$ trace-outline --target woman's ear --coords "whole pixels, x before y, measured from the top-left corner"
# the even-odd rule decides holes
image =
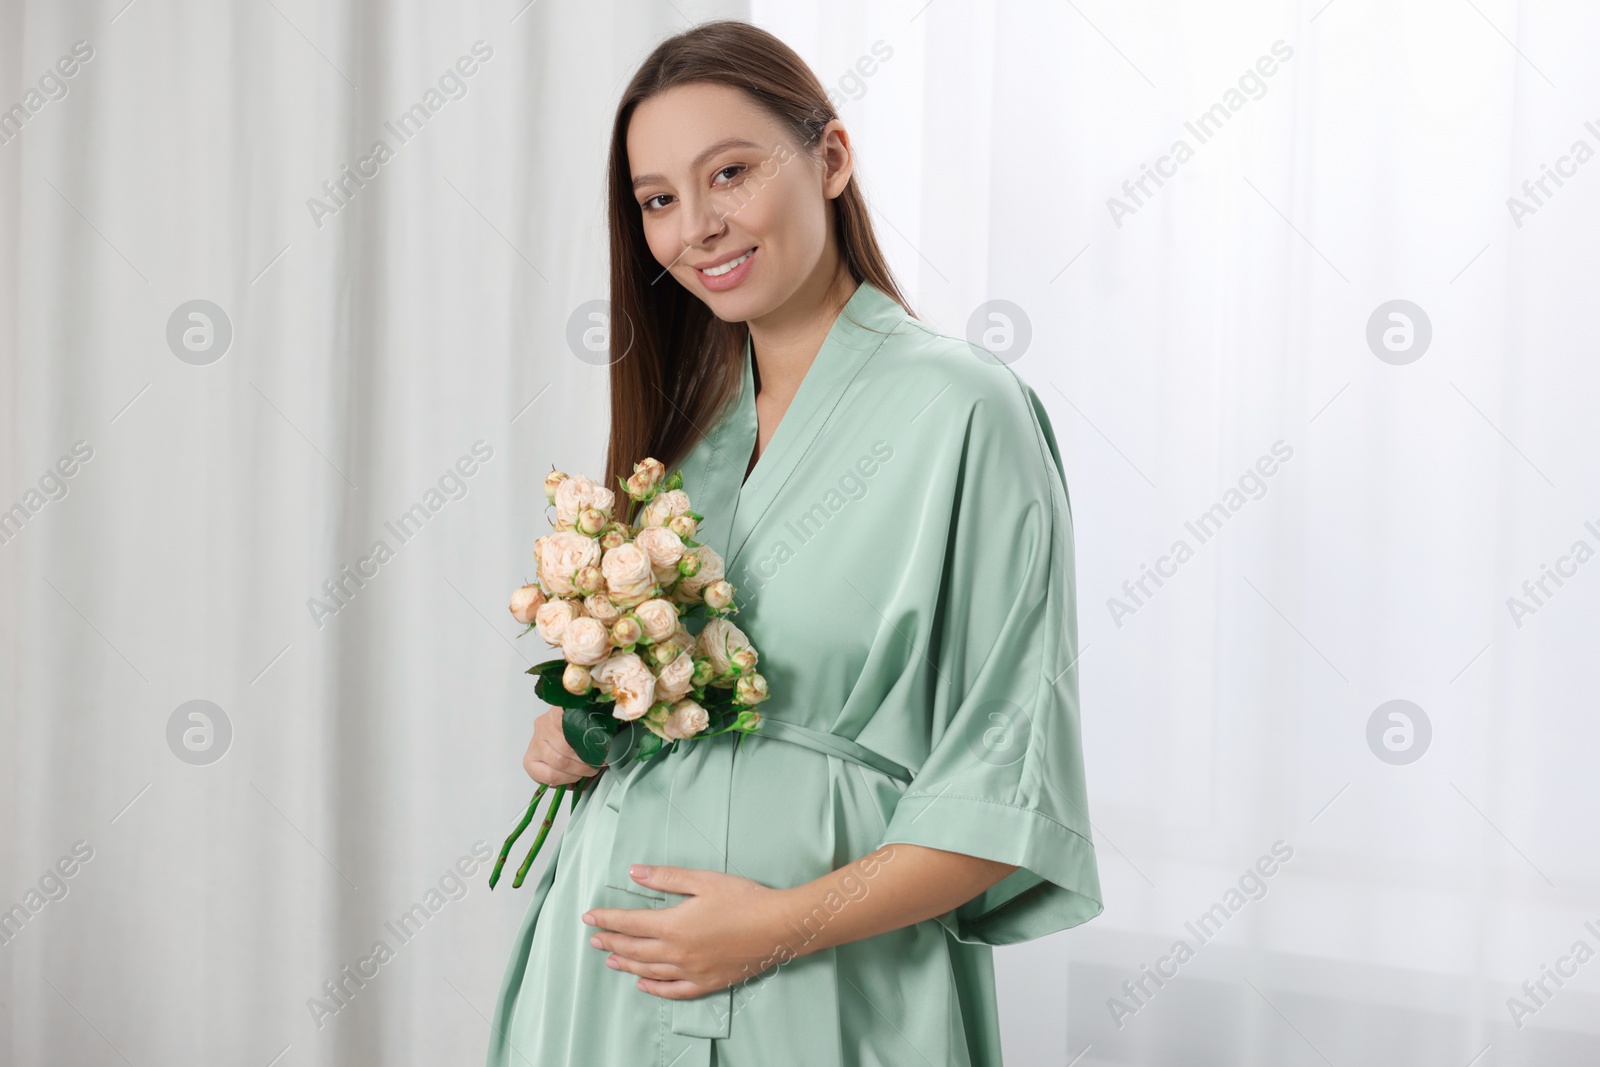
[[[841,194],[847,185],[853,172],[853,152],[848,133],[839,119],[829,121],[823,129],[819,143],[823,169],[823,190],[826,197],[832,199]]]

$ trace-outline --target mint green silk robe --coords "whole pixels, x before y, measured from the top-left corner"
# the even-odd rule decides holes
[[[756,643],[771,691],[758,735],[710,738],[649,761],[629,759],[619,734],[612,765],[578,808],[529,899],[493,1011],[488,1067],[709,1067],[862,1067],[897,1064],[987,1067],[1001,1063],[991,946],[1033,939],[1089,920],[1102,910],[1079,738],[1071,514],[1049,416],[1035,394],[1009,367],[920,323],[877,287],[862,283],[842,311],[748,479],[742,481],[758,432],[748,343],[741,393],[682,464],[685,491],[705,519],[699,536],[724,556],[740,610],[733,620]],[[640,887],[627,873],[633,862],[734,872],[771,887],[797,887],[893,842],[922,845],[1017,865],[1021,868],[975,899],[935,919],[787,961],[729,989],[690,1000],[664,1000],[636,989],[636,975],[608,968],[579,916],[588,908],[663,908],[686,898]],[[835,913],[873,890],[872,877],[858,873],[850,896],[820,899],[810,921],[787,933],[792,946],[815,936]]]

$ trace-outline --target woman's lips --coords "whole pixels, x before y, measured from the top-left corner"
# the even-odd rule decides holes
[[[733,268],[719,275],[710,274],[699,268],[695,268],[703,285],[709,290],[716,292],[726,291],[740,284],[750,273],[758,248],[751,248]]]

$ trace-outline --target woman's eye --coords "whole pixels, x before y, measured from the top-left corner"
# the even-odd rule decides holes
[[[653,206],[653,202],[669,196],[669,194],[658,194],[648,198],[642,202],[642,206],[645,211],[649,211],[658,210],[658,207]]]
[[[720,179],[723,176],[729,174],[730,171],[735,172],[735,176],[747,168],[742,164],[734,164],[723,168],[716,172],[716,177]]]

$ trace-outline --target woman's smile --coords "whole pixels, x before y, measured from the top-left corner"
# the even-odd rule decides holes
[[[708,267],[695,267],[696,272],[707,289],[717,292],[728,290],[740,284],[749,274],[757,248],[753,247],[738,256],[726,259]]]

